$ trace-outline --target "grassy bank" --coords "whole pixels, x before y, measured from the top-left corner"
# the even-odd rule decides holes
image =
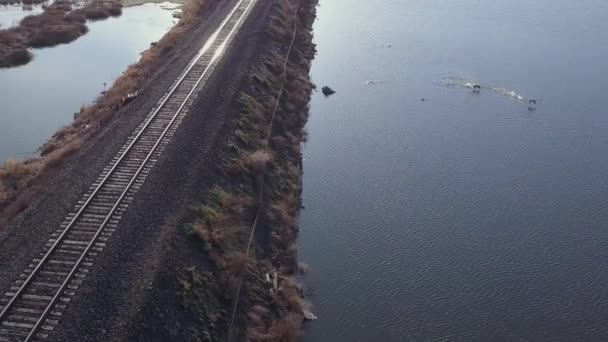
[[[96,99],[93,105],[81,108],[79,115],[71,124],[60,129],[42,148],[40,157],[21,161],[9,160],[0,168],[0,229],[17,214],[27,208],[33,198],[38,191],[37,181],[49,171],[61,165],[64,160],[79,150],[81,146],[98,134],[122,107],[126,105],[122,98],[127,94],[133,93],[143,88],[167,58],[171,56],[181,37],[187,35],[201,23],[201,19],[207,10],[222,0],[191,0],[182,8],[183,15],[179,22],[160,40],[143,53],[139,61],[128,68],[103,95]]]
[[[311,30],[315,14],[316,0],[278,0],[265,31],[266,39],[258,48],[259,59],[249,70],[249,78],[238,97],[241,112],[225,150],[222,166],[223,175],[206,195],[202,205],[192,208],[194,219],[184,229],[197,242],[209,260],[209,267],[188,267],[181,278],[180,298],[184,307],[195,316],[197,323],[192,329],[193,340],[293,341],[298,339],[304,317],[303,312],[310,308],[302,297],[302,290],[296,279],[298,271],[296,240],[298,231],[297,218],[301,203],[301,146],[306,138],[304,128],[308,115],[308,104],[313,87],[309,78],[310,63],[315,53]]]

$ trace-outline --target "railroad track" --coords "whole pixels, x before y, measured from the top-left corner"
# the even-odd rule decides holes
[[[0,341],[29,341],[46,339],[60,322],[62,314],[92,268],[96,257],[105,247],[130,204],[163,151],[168,144],[222,55],[251,11],[257,0],[239,0],[185,70],[158,102],[145,119],[133,132],[117,154],[75,206],[59,228],[54,232],[42,251],[37,255],[0,300]]]

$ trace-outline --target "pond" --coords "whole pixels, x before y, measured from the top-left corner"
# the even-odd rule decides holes
[[[34,58],[29,64],[14,68],[0,69],[0,96],[2,107],[0,114],[0,160],[5,160],[10,157],[23,158],[35,155],[38,148],[56,131],[73,120],[74,113],[79,111],[82,106],[90,103],[126,69],[128,65],[135,63],[152,42],[158,41],[177,21],[172,15],[180,8],[171,3],[147,3],[142,5],[124,8],[120,17],[88,23],[89,32],[72,43],[49,48],[33,50]]]

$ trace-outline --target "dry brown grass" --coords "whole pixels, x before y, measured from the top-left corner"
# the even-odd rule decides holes
[[[259,175],[264,173],[268,164],[272,159],[272,157],[270,153],[266,151],[262,150],[258,150],[246,156],[246,163],[248,167],[254,174]]]
[[[201,240],[208,255],[217,268],[226,274],[225,278],[232,282],[240,273],[239,266],[246,261],[240,256],[246,256],[241,253],[246,245],[248,236],[245,228],[249,223],[245,223],[254,208],[254,200],[250,195],[242,193],[229,193],[216,188],[210,191],[205,205],[194,210],[198,218],[190,227],[191,231]]]
[[[9,194],[6,191],[3,185],[1,183],[0,185],[0,206],[4,204],[9,198]]]
[[[238,100],[242,108],[244,114],[248,120],[257,123],[264,121],[264,114],[266,110],[263,104],[257,99],[252,96],[245,93],[241,93]]]
[[[228,259],[227,266],[226,270],[230,276],[237,278],[241,276],[245,270],[252,261],[250,257],[242,253],[236,253],[231,255],[226,259]]]
[[[246,93],[241,93],[238,99],[240,106],[240,116],[235,122],[233,137],[228,143],[224,169],[226,178],[222,186],[226,193],[237,194],[247,193],[250,198],[256,198],[249,210],[234,211],[230,209],[230,199],[233,195],[226,196],[201,215],[209,219],[202,220],[192,227],[204,242],[208,257],[215,265],[217,281],[224,284],[228,278],[228,290],[232,290],[235,277],[239,278],[240,296],[245,296],[247,304],[237,301],[236,320],[237,327],[246,327],[246,336],[234,335],[249,341],[299,341],[303,318],[302,310],[311,308],[303,298],[301,286],[291,277],[298,270],[296,241],[297,235],[297,216],[301,203],[300,197],[301,191],[300,146],[305,136],[303,128],[307,118],[307,103],[312,87],[307,77],[303,77],[308,71],[310,56],[301,53],[299,45],[294,51],[298,55],[288,62],[287,79],[273,125],[269,126],[276,99],[282,86],[285,46],[289,46],[293,31],[293,23],[296,19],[295,0],[278,0],[279,5],[269,31],[274,43],[263,48],[262,62],[250,69]],[[311,37],[305,29],[299,39],[306,40],[301,51],[310,51]],[[278,290],[266,279],[266,274],[278,274]],[[232,259],[235,253],[241,253],[241,258],[249,251],[252,261],[245,262],[240,259]],[[261,211],[256,231],[252,231],[252,224],[256,216],[249,213]],[[302,21],[312,23],[310,14],[303,13]],[[265,150],[267,134],[271,141],[269,150]],[[249,236],[253,237],[251,249],[247,249]],[[236,301],[235,293],[226,297]],[[222,232],[219,238],[213,235]]]
[[[44,168],[49,169],[53,168],[61,164],[66,158],[70,156],[74,153],[80,148],[82,144],[82,139],[77,138],[69,142],[63,148],[55,150],[47,154],[46,158],[44,160]]]
[[[292,203],[289,203],[285,201],[275,202],[271,207],[272,209],[272,214],[277,220],[279,224],[289,227],[295,226],[296,222],[295,215],[298,213],[296,212],[298,208],[294,208]]]
[[[223,277],[225,277],[227,285],[231,290],[235,290],[238,286],[241,278],[249,266],[254,262],[252,258],[245,254],[237,252],[229,255],[225,258],[226,262]]]
[[[268,335],[264,341],[281,342],[293,342],[300,341],[302,337],[302,316],[297,314],[288,314],[277,321],[271,326],[269,330]]]
[[[31,170],[24,162],[13,158],[9,158],[5,163],[2,169],[0,169],[0,177],[2,178],[11,177],[17,179],[23,178],[29,174]]]
[[[302,287],[294,278],[290,276],[285,276],[281,281],[278,292],[280,296],[284,299],[284,303],[286,304],[286,309],[293,312],[301,312],[303,308],[309,309],[310,305],[302,298]]]
[[[206,8],[206,6],[211,4],[211,1],[207,0],[192,0],[187,2],[182,8],[182,17],[178,23],[179,26],[187,26],[197,21],[203,13]]]
[[[5,207],[2,213],[3,217],[2,221],[6,222],[4,217],[13,217],[27,208],[32,202],[35,196],[36,192],[34,189],[28,188],[19,194],[14,201],[13,201]]]

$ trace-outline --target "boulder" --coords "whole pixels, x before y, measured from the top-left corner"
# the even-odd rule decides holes
[[[336,93],[333,89],[327,86],[324,86],[322,89],[323,94],[326,96],[328,96]]]

